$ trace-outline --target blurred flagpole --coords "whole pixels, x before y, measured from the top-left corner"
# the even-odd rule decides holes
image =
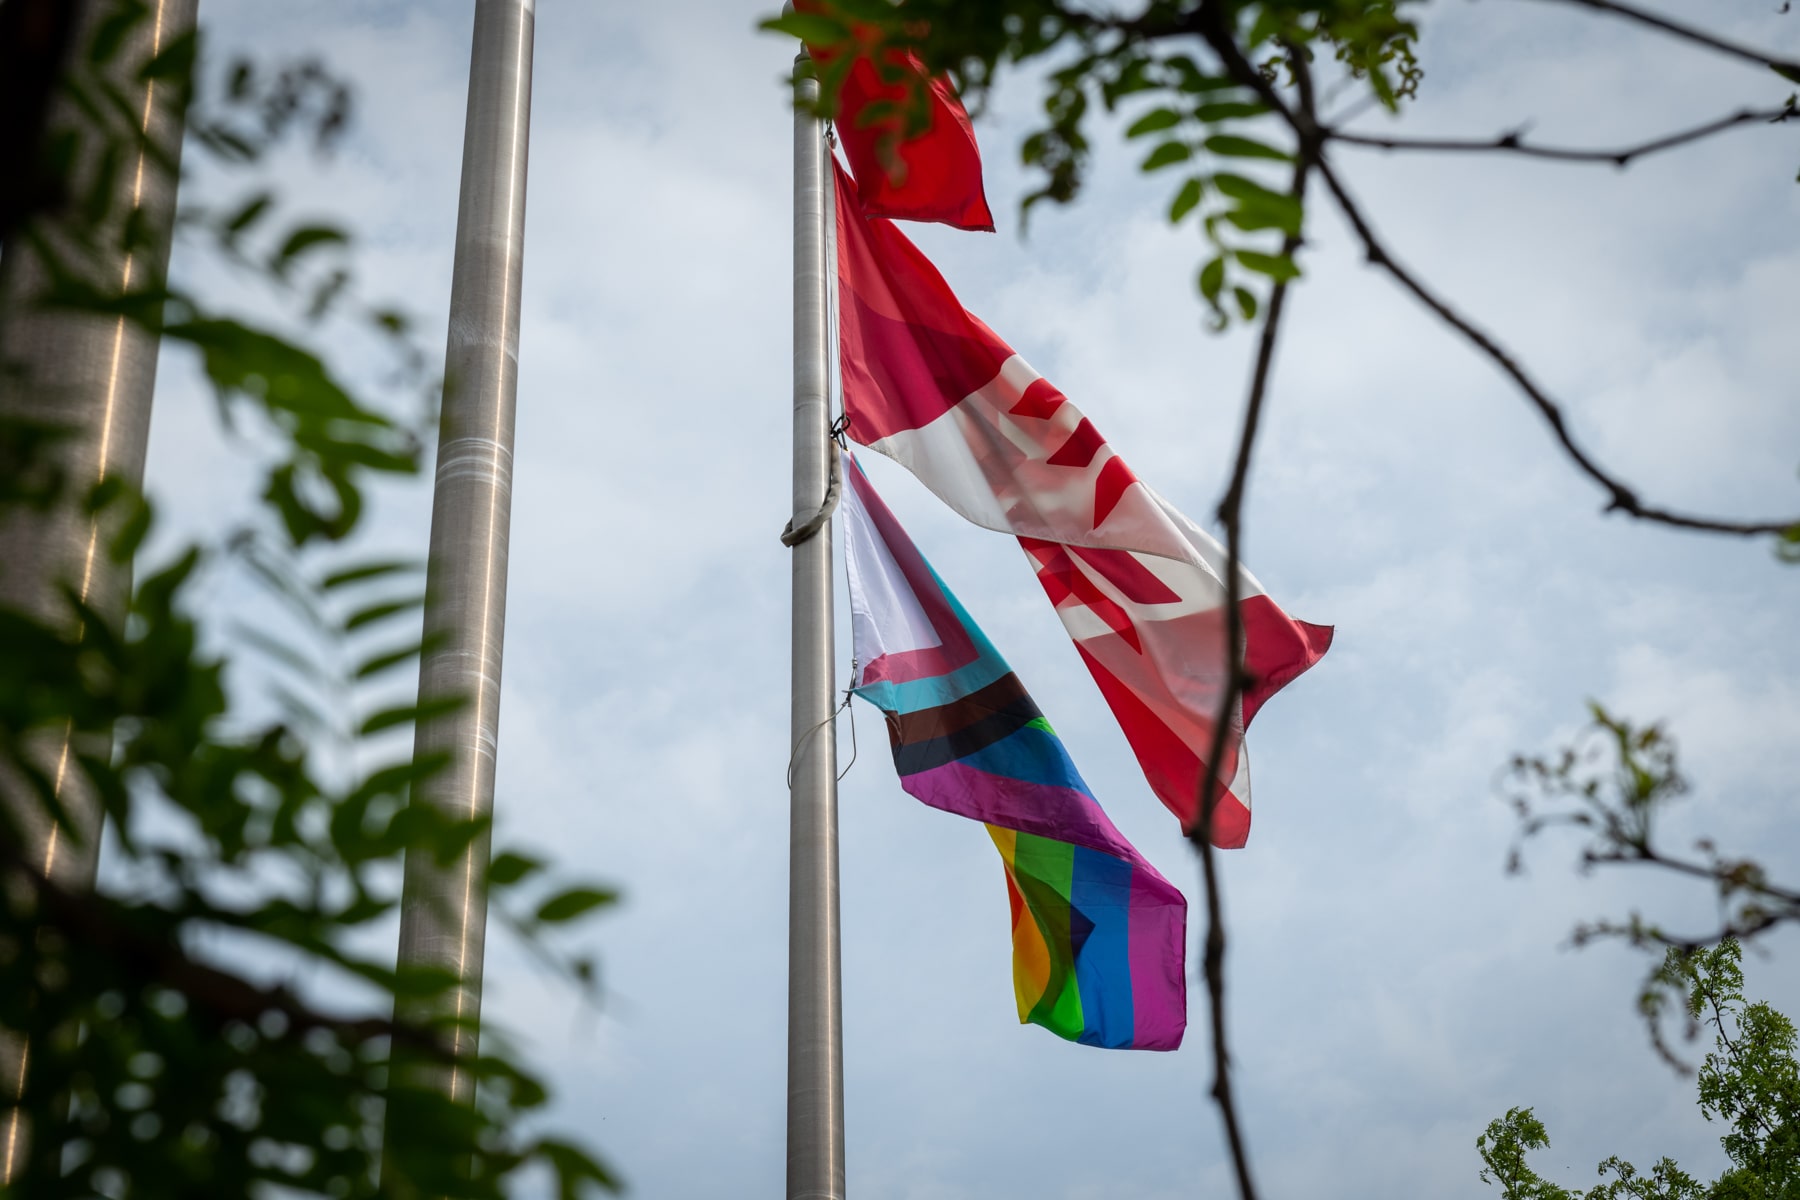
[[[414,790],[413,804],[430,804],[458,820],[489,814],[494,792],[506,592],[535,0],[476,0],[439,446],[434,490],[420,686],[421,707],[451,696],[463,699],[462,708],[418,722],[415,755],[447,754],[451,765]],[[474,1097],[475,1077],[461,1065],[476,1056],[487,906],[484,883],[491,848],[485,834],[447,868],[426,853],[409,852],[405,865],[398,956],[400,970],[434,968],[452,972],[459,981],[452,993],[417,1009],[409,1001],[396,1005],[403,1020],[455,1019],[449,1040],[456,1064],[408,1063],[405,1081],[468,1104]],[[389,1137],[409,1119],[389,1104]],[[408,1140],[429,1136],[429,1130],[403,1129]]]
[[[0,264],[0,359],[17,371],[0,373],[0,414],[66,427],[70,435],[54,444],[52,465],[69,489],[47,510],[18,505],[0,519],[0,605],[51,623],[75,623],[65,587],[114,626],[122,625],[130,599],[131,564],[115,562],[106,548],[118,521],[86,512],[87,491],[108,480],[124,481],[134,492],[142,486],[160,338],[126,319],[38,307],[51,282],[49,269],[22,232],[6,245]],[[174,224],[184,105],[181,87],[136,78],[143,64],[195,29],[197,0],[150,0],[105,69],[121,103],[127,103],[140,132],[168,158],[160,165],[149,151],[105,130],[89,113],[63,94],[52,99],[46,128],[79,128],[82,157],[71,176],[74,195],[91,182],[105,146],[128,149],[128,156],[113,178],[112,213],[92,235],[94,253],[82,260],[93,274],[86,280],[104,295],[151,289],[166,276]],[[24,854],[45,878],[75,889],[91,887],[98,863],[101,806],[73,758],[84,748],[66,733],[42,739],[35,747],[69,823],[59,828],[17,779],[0,779],[0,800],[25,829]],[[0,1032],[0,1187],[10,1183],[25,1161],[27,1131],[17,1101],[25,1085],[30,1049],[23,1041]],[[76,14],[67,55],[86,55],[101,24],[119,15],[113,5],[87,3]],[[49,213],[41,231],[53,242],[69,233],[59,222],[72,220],[78,245],[85,217],[71,200],[72,217]],[[126,222],[137,221],[137,241],[127,246]]]
[[[835,699],[831,525],[828,517],[814,535],[793,545],[790,761],[790,887],[786,1194],[789,1200],[843,1200],[845,1183],[835,730],[832,720]],[[797,527],[815,516],[825,504],[831,476],[829,394],[830,317],[828,299],[834,273],[829,257],[828,221],[833,220],[832,183],[823,124],[809,108],[820,87],[803,52],[797,59],[794,121],[793,454],[792,526]]]

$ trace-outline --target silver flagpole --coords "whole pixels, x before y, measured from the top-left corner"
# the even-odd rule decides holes
[[[835,753],[831,526],[828,519],[816,534],[792,548],[791,784],[787,1154],[787,1200],[841,1200],[845,1195],[845,1170]],[[828,386],[830,342],[828,292],[834,271],[828,255],[827,221],[833,220],[832,187],[823,123],[809,110],[819,91],[804,53],[796,62],[794,177],[793,525],[797,527],[822,510],[830,479]]]
[[[54,465],[68,490],[48,511],[19,509],[0,515],[0,604],[45,621],[75,623],[62,591],[67,585],[108,622],[122,622],[130,597],[130,565],[114,563],[106,549],[112,523],[87,514],[83,505],[88,489],[115,478],[138,490],[143,480],[159,339],[124,318],[35,309],[50,280],[45,266],[22,235],[6,246],[0,272],[0,360],[19,370],[0,373],[0,414],[68,427],[72,435],[56,444]],[[105,295],[143,289],[165,276],[170,249],[178,176],[138,148],[115,177],[112,218],[97,233],[89,281]],[[91,887],[98,860],[100,804],[70,760],[77,749],[66,731],[37,748],[71,828],[61,828],[13,781],[0,780],[0,797],[26,831],[25,854],[44,877],[78,888]],[[137,81],[138,67],[194,28],[198,0],[153,0],[113,57],[110,81],[128,98],[140,131],[178,163],[183,133],[177,87]],[[0,1033],[0,1185],[8,1184],[23,1165],[27,1131],[16,1102],[25,1085],[29,1046]],[[78,105],[59,97],[50,107],[49,126],[84,130],[83,163],[77,165],[72,196],[90,181],[104,135]],[[88,3],[68,49],[71,56],[86,54],[98,23],[114,14],[110,4]],[[142,213],[136,249],[123,245],[128,212]],[[44,233],[53,244],[63,236],[55,214],[46,219]]]
[[[452,765],[415,789],[413,799],[462,820],[490,813],[494,794],[507,572],[535,0],[476,0],[442,412],[431,525],[425,621],[428,648],[421,665],[420,704],[460,696],[465,705],[448,715],[419,722],[415,755],[447,754]],[[402,1019],[458,1018],[449,1045],[458,1064],[476,1054],[487,907],[484,883],[491,848],[485,836],[447,868],[425,853],[409,853],[405,864],[398,957],[401,969],[435,968],[452,971],[459,981],[453,992],[420,1010],[401,1005]],[[411,1064],[406,1081],[466,1103],[474,1097],[474,1077],[459,1065]]]

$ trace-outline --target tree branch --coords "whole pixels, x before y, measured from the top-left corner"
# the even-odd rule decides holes
[[[1568,162],[1607,163],[1622,168],[1640,158],[1697,142],[1747,123],[1779,124],[1800,116],[1800,109],[1793,102],[1776,109],[1743,109],[1706,123],[1629,145],[1609,149],[1548,146],[1526,142],[1524,130],[1513,130],[1492,139],[1424,138],[1390,137],[1326,128],[1321,132],[1327,140],[1385,150],[1419,151],[1457,153],[1504,153]]]
[[[1227,941],[1212,833],[1215,814],[1225,785],[1219,774],[1232,730],[1236,727],[1246,676],[1243,661],[1243,633],[1239,591],[1242,555],[1242,516],[1251,467],[1289,283],[1280,278],[1273,285],[1261,332],[1231,478],[1216,511],[1226,533],[1225,620],[1226,687],[1216,712],[1211,743],[1202,767],[1197,821],[1184,831],[1200,855],[1207,911],[1204,974],[1208,992],[1214,1071],[1212,1095],[1219,1108],[1236,1176],[1240,1200],[1255,1200],[1256,1194],[1231,1079],[1231,1064],[1226,1032],[1224,963]],[[1310,150],[1298,154],[1289,194],[1303,203],[1312,161]],[[1311,82],[1302,54],[1289,47],[1298,80],[1310,95]],[[1290,258],[1302,243],[1297,232],[1284,237],[1281,254]]]
[[[1617,0],[1549,0],[1553,2],[1614,15],[1646,26],[1729,57],[1773,69],[1792,81],[1800,82],[1800,62],[1774,57],[1754,48],[1735,43],[1702,30]]]
[[[1635,518],[1678,528],[1741,536],[1780,534],[1800,525],[1800,516],[1782,519],[1741,521],[1691,514],[1643,502],[1632,489],[1604,468],[1574,439],[1561,408],[1507,351],[1399,263],[1376,235],[1361,210],[1322,153],[1318,157],[1318,171],[1363,245],[1369,262],[1385,270],[1404,289],[1477,348],[1517,385],[1539,412],[1569,459],[1608,494],[1607,511],[1621,511]]]

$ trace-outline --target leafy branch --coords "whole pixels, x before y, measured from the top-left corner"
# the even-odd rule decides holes
[[[1634,912],[1624,919],[1601,919],[1577,924],[1571,939],[1579,946],[1598,939],[1619,939],[1635,946],[1660,948],[1684,960],[1724,943],[1745,944],[1784,924],[1800,922],[1800,888],[1776,882],[1756,859],[1723,853],[1710,838],[1698,839],[1690,853],[1669,849],[1659,837],[1659,826],[1666,809],[1689,790],[1674,743],[1658,725],[1637,726],[1594,704],[1590,728],[1552,756],[1516,756],[1508,774],[1508,799],[1519,821],[1517,839],[1507,858],[1510,872],[1522,869],[1524,843],[1549,831],[1568,829],[1586,837],[1579,856],[1581,868],[1638,867],[1710,885],[1718,908],[1718,924],[1707,930],[1674,933]],[[1672,1063],[1677,1062],[1659,1028],[1664,1005],[1657,998],[1676,979],[1665,965],[1650,975],[1639,1003],[1657,1049]]]
[[[1668,806],[1689,790],[1674,743],[1658,725],[1637,726],[1594,704],[1590,728],[1552,757],[1515,757],[1509,773],[1511,804],[1520,822],[1518,840],[1509,856],[1509,870],[1520,869],[1523,843],[1549,830],[1566,827],[1588,835],[1580,857],[1581,867],[1645,866],[1712,885],[1721,911],[1718,927],[1698,934],[1674,935],[1633,916],[1628,923],[1601,922],[1580,926],[1574,934],[1578,943],[1606,935],[1691,952],[1731,939],[1743,943],[1787,922],[1800,922],[1800,889],[1774,882],[1755,860],[1722,854],[1710,838],[1697,841],[1691,855],[1669,850],[1658,840],[1658,825]]]

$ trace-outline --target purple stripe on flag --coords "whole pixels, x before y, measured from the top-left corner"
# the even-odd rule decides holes
[[[1093,798],[1073,789],[990,774],[959,760],[901,777],[902,786],[919,800],[941,810],[1053,840],[1082,846],[1129,861],[1140,871],[1153,870],[1117,831]]]
[[[1185,981],[1183,973],[1186,916],[1185,901],[1177,890],[1140,858],[1134,865],[1129,912],[1129,957],[1134,1003],[1134,1045],[1146,1049],[1174,1049],[1180,1045],[1185,1025]]]

